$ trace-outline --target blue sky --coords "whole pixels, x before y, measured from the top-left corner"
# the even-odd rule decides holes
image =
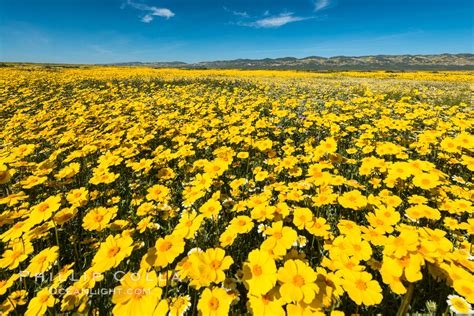
[[[135,61],[171,61],[178,60],[188,62],[242,58],[260,58],[321,56],[391,54],[473,53],[473,6],[471,0],[235,0],[6,0],[0,0],[0,61],[19,61],[73,63],[101,63]]]

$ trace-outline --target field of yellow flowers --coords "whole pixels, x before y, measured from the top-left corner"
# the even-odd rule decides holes
[[[47,67],[26,65],[0,68],[0,315],[31,315],[56,314],[123,315],[313,315],[437,313],[470,313],[474,298],[474,260],[472,249],[474,229],[472,172],[474,168],[474,150],[472,94],[473,72],[418,72],[407,73],[365,72],[315,73],[279,71],[194,70],[98,67]]]

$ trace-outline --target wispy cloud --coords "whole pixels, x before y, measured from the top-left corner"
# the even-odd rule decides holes
[[[328,8],[331,4],[331,0],[315,0],[314,3],[314,11],[319,11]]]
[[[289,23],[301,21],[308,19],[304,17],[294,16],[293,13],[284,13],[286,14],[281,14],[278,16],[267,17],[262,19],[260,19],[254,22],[254,26],[258,27],[267,28],[272,28],[279,27],[285,25]]]
[[[235,16],[246,18],[250,17],[249,16],[247,12],[243,11],[238,11],[232,10],[224,6],[223,8],[225,11],[230,13],[234,15]]]
[[[287,12],[281,13],[277,15],[271,14],[269,10],[265,10],[263,14],[255,15],[251,15],[246,12],[248,11],[238,11],[230,9],[224,6],[223,9],[227,12],[231,14],[236,17],[237,21],[229,22],[231,24],[248,27],[259,28],[277,28],[285,25],[291,23],[310,19],[315,18],[311,16],[307,17],[295,15],[293,12]]]
[[[149,22],[153,21],[153,16],[152,16],[148,14],[144,16],[141,19],[142,22],[147,23],[151,23]]]
[[[313,17],[306,17],[296,16],[290,12],[288,13],[283,13],[278,15],[272,16],[264,15],[264,17],[257,18],[253,21],[240,21],[236,24],[243,26],[259,28],[277,28],[285,25],[291,23],[310,19]]]
[[[141,21],[145,23],[149,23],[153,21],[155,17],[163,17],[167,19],[168,19],[172,17],[176,14],[169,9],[167,8],[160,8],[155,6],[151,6],[144,3],[136,2],[135,2],[131,0],[127,0],[122,6],[122,8],[126,7],[127,6],[131,7],[137,10],[143,11],[146,13],[141,17]]]

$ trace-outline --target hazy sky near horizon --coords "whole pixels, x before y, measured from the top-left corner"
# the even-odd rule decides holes
[[[243,58],[261,58],[321,56],[391,54],[473,53],[473,0],[251,0],[61,0],[0,0],[0,61],[75,63],[106,63],[136,61],[180,61],[191,62]]]

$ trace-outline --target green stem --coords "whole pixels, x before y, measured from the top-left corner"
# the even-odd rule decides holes
[[[414,283],[410,283],[408,287],[407,292],[404,296],[402,300],[401,304],[398,310],[396,315],[399,316],[405,316],[407,313],[414,291]]]
[[[197,290],[194,291],[194,292],[192,311],[191,315],[196,315],[197,299]]]
[[[164,298],[166,299],[168,296],[168,289],[170,281],[169,279],[168,270],[166,272],[166,285]]]
[[[58,248],[58,253],[59,251],[57,262],[58,260],[58,272],[59,272],[61,268],[60,259],[60,245],[59,240],[58,229],[55,221],[53,220],[55,234],[56,244]]]

